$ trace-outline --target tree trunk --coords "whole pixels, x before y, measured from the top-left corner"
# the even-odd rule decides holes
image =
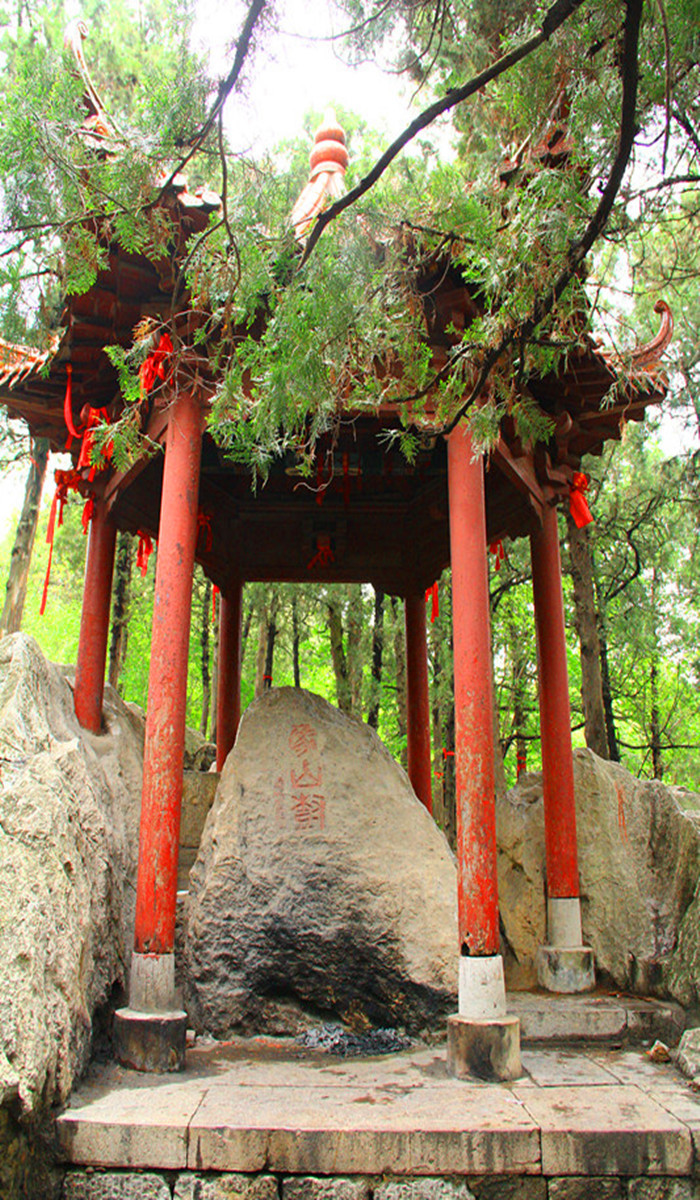
[[[265,667],[263,679],[263,691],[272,688],[273,678],[274,651],[277,634],[277,617],[278,605],[274,598],[270,608],[269,622],[268,620],[265,654]]]
[[[348,586],[348,626],[346,655],[348,670],[348,679],[350,690],[351,713],[361,718],[362,714],[363,654],[363,641],[364,611],[360,584]]]
[[[592,555],[592,565],[598,621],[598,631],[600,651],[602,694],[605,717],[606,734],[610,760],[620,763],[620,752],[617,738],[612,698],[612,691],[608,657],[607,638],[607,628],[605,600],[601,590],[595,567],[595,560]]]
[[[570,571],[572,579],[575,615],[575,625],[580,645],[581,673],[581,689],[586,745],[602,758],[610,758],[603,693],[600,644],[593,579],[593,567],[588,528],[578,529],[568,510],[566,514],[570,555]]]
[[[367,724],[377,730],[381,700],[382,666],[384,627],[384,592],[375,590],[372,641],[371,682],[370,700],[367,718]]]
[[[328,628],[332,661],[335,675],[337,703],[340,710],[348,714],[352,712],[352,700],[347,660],[343,642],[343,629],[341,605],[337,596],[333,595],[327,600],[328,618]]]
[[[407,693],[405,627],[402,606],[392,596],[391,604],[394,621],[393,640],[396,682],[397,724],[402,744],[401,761],[403,768],[407,769]]]
[[[523,642],[516,625],[513,621],[509,626],[509,635],[512,670],[512,724],[516,753],[516,778],[527,770],[526,712],[527,700],[525,683],[528,664]]]
[[[47,439],[31,439],[31,460],[26,482],[23,506],[17,527],[11,557],[4,604],[0,620],[0,634],[20,631],[26,597],[29,569],[38,520],[41,497],[47,468],[49,444]]]
[[[109,655],[108,683],[118,690],[120,677],[127,651],[129,611],[133,562],[133,537],[129,532],[122,531],[118,533],[112,603]]]
[[[657,648],[658,644],[656,612],[657,578],[657,571],[654,567],[651,590],[652,626],[653,644],[650,667],[650,689],[651,695],[650,730],[651,738],[650,745],[652,760],[653,777],[659,780],[663,778],[664,767],[662,758],[661,743],[661,732],[658,689],[658,668],[659,660]]]
[[[292,623],[292,651],[294,688],[301,688],[300,667],[300,635],[298,611],[298,597],[295,591],[292,597],[291,607]]]
[[[210,622],[212,587],[210,580],[206,578],[204,591],[200,638],[200,656],[202,687],[202,711],[200,725],[200,733],[206,737],[209,718],[211,699],[210,641]]]
[[[255,699],[262,695],[264,688],[264,681],[267,641],[268,617],[267,605],[263,602],[258,605],[258,637],[256,655],[255,688]]]
[[[652,758],[653,777],[658,780],[663,780],[664,766],[662,756],[660,719],[658,697],[658,657],[655,651],[652,656],[650,670],[651,698],[650,730],[651,736],[651,742],[650,746]]]

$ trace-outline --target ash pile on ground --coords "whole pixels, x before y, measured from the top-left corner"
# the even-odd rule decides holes
[[[412,1045],[411,1039],[391,1028],[381,1028],[373,1029],[361,1034],[352,1032],[338,1025],[325,1024],[306,1031],[296,1039],[298,1044],[308,1049],[319,1050],[342,1057],[359,1056],[368,1056],[392,1053],[409,1049]]]

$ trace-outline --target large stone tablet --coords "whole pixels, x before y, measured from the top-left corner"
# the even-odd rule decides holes
[[[359,1028],[375,1025],[403,1026],[414,1033],[435,1023],[456,1006],[458,952],[455,862],[445,839],[413,792],[407,777],[369,726],[349,718],[309,692],[287,688],[271,690],[250,706],[243,717],[235,747],[227,760],[192,873],[187,935],[186,1000],[194,1024],[221,1037],[233,1031],[298,1031],[313,1019],[338,1017]]]

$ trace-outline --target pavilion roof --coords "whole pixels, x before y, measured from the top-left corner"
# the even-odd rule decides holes
[[[259,498],[252,504],[247,467],[228,463],[205,434],[202,485],[216,531],[213,551],[198,556],[211,577],[223,587],[232,570],[244,569],[248,578],[304,578],[305,562],[315,561],[319,536],[336,548],[328,579],[372,578],[388,591],[403,592],[432,582],[449,560],[445,507],[446,460],[424,415],[420,418],[425,444],[414,467],[402,462],[399,451],[377,450],[377,434],[401,423],[389,406],[372,415],[347,412],[347,432],[321,441],[318,451],[320,489],[302,491],[293,465],[281,461]],[[184,346],[198,358],[192,336],[197,321],[173,295],[188,237],[204,230],[221,200],[206,188],[190,192],[182,175],[161,182],[158,201],[171,215],[174,239],[173,255],[155,262],[110,244],[107,264],[86,294],[66,298],[62,327],[45,350],[0,342],[0,402],[59,451],[66,446],[65,406],[70,363],[72,423],[77,427],[83,407],[110,408],[113,417],[122,406],[116,371],[103,348],[108,345],[131,346],[135,327],[146,319],[174,326]],[[488,537],[517,536],[528,531],[553,493],[566,493],[584,453],[600,453],[607,439],[619,437],[626,421],[642,419],[646,406],[663,398],[666,383],[658,361],[673,336],[670,308],[660,301],[661,328],[656,337],[623,360],[584,334],[555,374],[526,381],[531,394],[555,424],[547,445],[522,445],[512,420],[504,418],[487,479]],[[426,338],[437,370],[446,363],[459,335],[480,310],[455,263],[439,263],[430,276],[417,273],[416,286],[424,301]],[[325,204],[341,194],[348,155],[342,130],[330,112],[318,131],[310,159],[310,177],[290,215],[290,225],[301,243]],[[108,467],[89,485],[105,492],[120,527],[157,532],[161,463],[145,460],[123,476]],[[105,154],[118,134],[108,121],[96,96],[90,98],[85,133]],[[150,437],[159,439],[167,421],[168,388],[144,416]],[[249,522],[272,521],[278,533],[249,542],[239,522],[245,512]],[[216,386],[200,356],[199,378],[205,393]],[[533,150],[538,161],[554,151],[548,143]],[[383,546],[370,562],[363,547],[371,543]],[[560,135],[554,150],[567,152]],[[347,496],[355,496],[350,513]]]

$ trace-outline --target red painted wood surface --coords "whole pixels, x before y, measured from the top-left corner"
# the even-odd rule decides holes
[[[448,474],[453,613],[455,709],[455,754],[459,938],[463,953],[480,956],[499,953],[499,939],[496,844],[493,700],[483,461],[481,456],[474,457],[472,439],[462,425],[458,427],[448,440]]]
[[[548,894],[550,898],[570,898],[579,896],[576,825],[569,693],[559,540],[556,509],[547,506],[544,512],[542,527],[531,536],[532,570],[538,657],[539,696],[543,773],[545,834]]]
[[[221,594],[219,636],[217,702],[217,747],[216,770],[221,771],[228,755],[234,744],[241,715],[241,677],[242,583],[231,584],[226,595]]]
[[[182,799],[188,647],[190,627],[192,576],[196,543],[201,443],[200,407],[194,397],[182,392],[173,403],[167,436],[159,530],[145,745],[136,908],[135,945],[136,953],[172,953],[174,940],[180,812]]]
[[[105,502],[96,499],[88,539],[81,619],[75,678],[74,699],[75,711],[81,726],[94,733],[100,733],[103,698],[116,534],[116,526],[108,517]]]
[[[422,591],[419,595],[412,594],[405,597],[406,661],[407,673],[407,739],[408,775],[415,793],[432,815],[432,796],[429,685],[428,674],[425,595]]]

